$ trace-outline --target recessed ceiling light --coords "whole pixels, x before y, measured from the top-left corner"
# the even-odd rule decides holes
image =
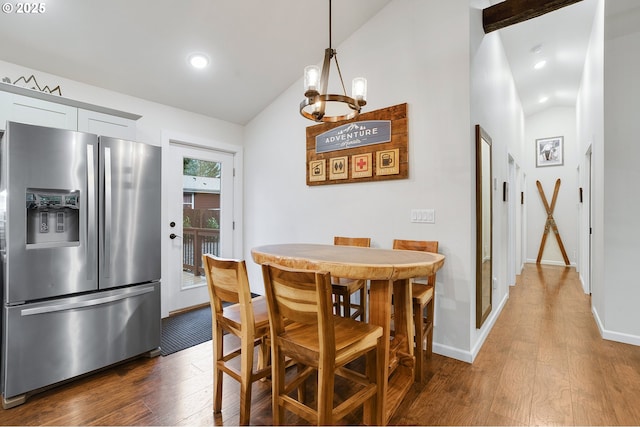
[[[549,98],[546,96],[544,96],[539,99],[539,103],[545,103],[547,102]]]
[[[542,49],[542,44],[539,44],[531,48],[531,52],[537,54],[541,53]]]
[[[189,56],[189,62],[194,68],[198,69],[202,69],[206,67],[209,63],[209,58],[205,55],[200,53],[196,53]]]
[[[538,70],[542,68],[546,65],[546,60],[542,60],[538,62],[534,65],[534,67],[537,71]]]

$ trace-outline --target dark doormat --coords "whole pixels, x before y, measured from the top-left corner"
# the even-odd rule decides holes
[[[201,308],[193,310],[174,316],[172,316],[162,319],[161,354],[165,356],[176,352],[202,343],[212,339],[212,331],[211,310],[209,305]]]
[[[161,354],[165,356],[190,347],[212,340],[212,330],[211,309],[209,305],[204,307],[188,311],[184,313],[162,319]],[[251,293],[252,298],[256,298],[259,294]],[[223,303],[224,307],[231,303]]]

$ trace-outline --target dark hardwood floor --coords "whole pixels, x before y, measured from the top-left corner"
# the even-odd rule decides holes
[[[574,268],[527,265],[516,286],[510,289],[510,298],[474,363],[469,364],[434,354],[428,361],[425,384],[414,384],[390,423],[403,425],[640,425],[640,347],[611,342],[600,338],[590,307],[590,298],[583,293]],[[0,425],[234,425],[238,422],[238,386],[234,381],[225,379],[222,414],[212,414],[212,363],[211,342],[169,356],[150,359],[138,359],[29,397],[25,404],[9,410],[0,410]],[[271,421],[270,382],[257,382],[253,389],[252,424],[269,425]],[[357,424],[361,418],[356,414],[344,420],[345,424]],[[288,418],[288,422],[306,424],[299,420]]]

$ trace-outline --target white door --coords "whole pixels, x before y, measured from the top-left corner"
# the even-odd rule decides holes
[[[168,259],[168,280],[163,280],[163,286],[168,298],[168,308],[170,312],[210,302],[201,258],[203,253],[208,253],[229,258],[233,257],[234,214],[233,210],[234,184],[234,154],[171,143],[169,150],[167,186],[169,228],[171,241]]]

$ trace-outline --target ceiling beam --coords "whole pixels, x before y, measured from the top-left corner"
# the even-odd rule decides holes
[[[483,10],[483,26],[485,34],[515,24],[534,18],[578,2],[583,0],[506,0],[484,9]]]

